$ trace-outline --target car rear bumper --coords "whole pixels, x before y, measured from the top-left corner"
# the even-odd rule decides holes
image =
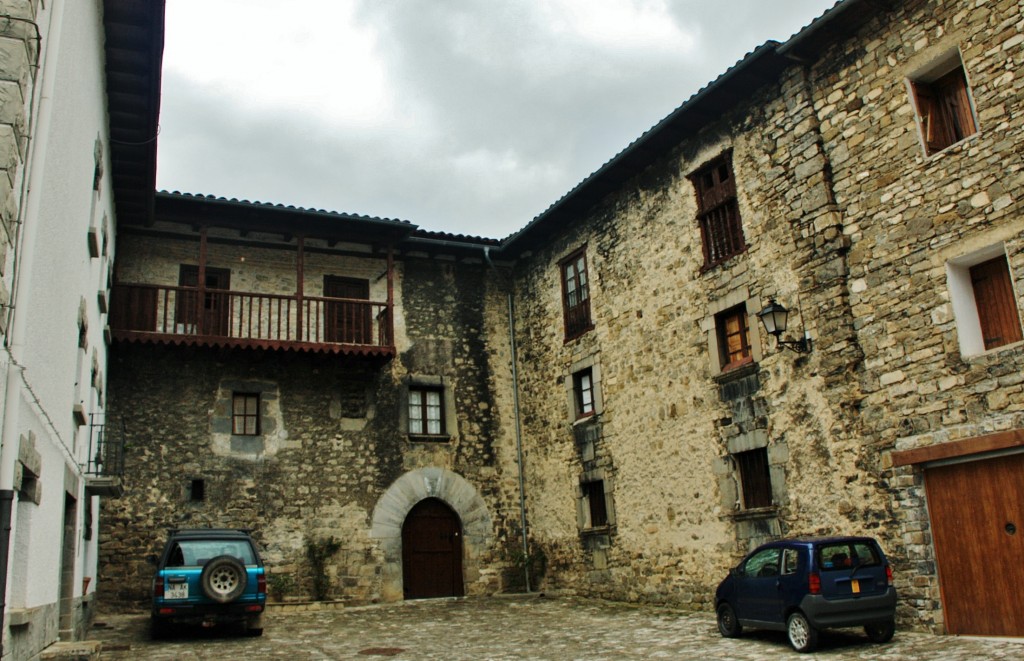
[[[153,605],[152,618],[185,624],[190,623],[215,622],[247,621],[261,617],[265,607],[263,603],[249,602],[237,602],[229,604],[183,604],[166,601]]]
[[[897,596],[895,588],[890,585],[883,594],[829,600],[820,595],[807,595],[801,601],[800,608],[812,626],[817,628],[862,626],[866,624],[894,619]]]

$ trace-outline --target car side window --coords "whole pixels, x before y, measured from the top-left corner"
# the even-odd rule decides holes
[[[791,575],[796,573],[799,565],[799,553],[797,549],[788,548],[783,550],[782,557],[782,562],[781,575]]]
[[[754,578],[778,576],[779,572],[779,565],[781,549],[777,548],[770,548],[759,551],[749,558],[744,565],[743,574],[748,577]]]

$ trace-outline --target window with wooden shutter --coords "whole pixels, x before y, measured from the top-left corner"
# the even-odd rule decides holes
[[[575,405],[576,415],[577,419],[593,415],[595,413],[593,375],[591,367],[574,373],[573,378]]]
[[[946,71],[938,76],[926,75],[912,83],[922,135],[928,155],[933,154],[977,132],[977,128],[972,110],[966,75],[958,56],[956,56],[952,70],[948,70],[948,61],[939,69]]]
[[[772,505],[772,493],[767,448],[761,448],[737,453],[733,455],[739,474],[743,508],[748,509],[767,507]]]
[[[592,481],[581,483],[581,490],[587,506],[586,512],[589,516],[587,528],[594,528],[608,526],[609,520],[603,480],[596,480]]]
[[[987,350],[1022,340],[1020,319],[1005,254],[993,259],[974,265],[969,269],[971,281],[985,348]]]
[[[589,282],[585,249],[581,249],[560,262],[562,285],[565,340],[569,340],[579,336],[593,328],[590,307]]]
[[[749,335],[749,325],[745,305],[740,305],[716,315],[716,331],[718,335],[718,342],[721,371],[729,370],[750,362],[753,360]]]
[[[736,188],[731,163],[731,151],[714,160],[690,176],[695,188],[698,204],[698,221],[700,228],[704,257],[704,270],[723,262],[746,249],[736,194]]]

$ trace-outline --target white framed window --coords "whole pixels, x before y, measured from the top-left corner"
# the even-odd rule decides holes
[[[999,243],[950,260],[946,264],[947,282],[956,323],[961,354],[966,357],[976,355],[1022,341],[1022,330],[1013,277],[1008,262],[1004,245]]]

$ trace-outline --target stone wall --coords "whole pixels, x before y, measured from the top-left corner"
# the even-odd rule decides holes
[[[497,369],[484,345],[508,340],[500,275],[482,264],[408,258],[399,263],[396,288],[400,354],[391,361],[378,363],[326,354],[114,344],[110,370],[110,416],[125,418],[130,441],[126,457],[125,497],[103,503],[101,588],[105,606],[140,605],[147,599],[152,568],[144,558],[160,550],[167,528],[217,526],[252,528],[261,544],[270,574],[290,573],[299,583],[289,597],[308,597],[311,589],[304,548],[307,539],[338,538],[343,548],[330,560],[331,598],[357,603],[401,598],[401,568],[387,534],[389,517],[401,520],[416,501],[402,500],[409,488],[430,476],[435,486],[421,495],[444,498],[460,516],[465,530],[465,575],[468,594],[501,590],[505,541],[519,525],[513,449],[496,388],[507,389],[507,369]],[[449,408],[448,442],[415,442],[402,427],[405,388],[423,378],[443,383]],[[243,267],[238,250],[230,256],[233,289],[245,289],[256,283],[269,290],[294,286],[293,253],[274,255],[248,250]],[[119,245],[120,276],[145,279],[160,271],[173,280],[179,242],[157,245],[129,240]],[[255,439],[231,435],[229,411],[231,391],[260,392],[263,434]],[[351,273],[351,259],[324,265],[325,272]],[[191,501],[190,487],[194,479],[203,479],[204,500]]]
[[[517,268],[518,334],[521,344],[530,517],[534,538],[549,552],[558,585],[598,596],[710,606],[715,584],[739,555],[756,543],[783,534],[876,532],[887,511],[884,499],[858,461],[860,441],[856,434],[857,383],[847,378],[861,361],[846,300],[846,251],[805,78],[795,67],[778,83],[752,93],[750,101],[694,135],[565,230],[564,234]],[[573,500],[584,468],[575,455],[562,380],[588,357],[600,364],[602,405],[600,449],[614,478],[613,501],[616,523],[597,554],[590,533],[578,527]],[[686,176],[730,149],[747,250],[721,265],[705,270],[694,188]],[[559,260],[583,245],[587,251],[594,329],[577,339],[564,342]],[[715,315],[740,303],[746,306],[755,362],[750,368],[722,374],[717,363]],[[749,512],[737,504],[737,475],[731,454],[766,447],[774,501],[771,507]],[[775,347],[754,316],[773,296],[792,310],[791,328],[806,329],[816,342],[814,352],[802,357]]]
[[[1019,310],[1024,302],[1024,228],[1020,201],[1024,192],[1024,171],[1019,156],[1024,130],[1024,119],[1016,112],[1024,85],[1019,74],[1024,57],[1020,2],[915,2],[898,3],[890,14],[880,16],[849,41],[840,41],[822,56],[811,72],[815,111],[833,174],[836,200],[843,211],[843,232],[850,244],[850,305],[858,340],[866,356],[859,378],[864,397],[861,405],[866,469],[877,471],[890,494],[895,525],[891,547],[906,573],[900,585],[906,609],[923,623],[941,628],[941,605],[920,468],[891,468],[887,450],[919,447],[1021,427],[1023,354],[1019,344],[972,355],[963,354],[948,271],[949,263],[984,248],[1002,243],[1015,283]],[[944,55],[958,50],[970,85],[978,132],[938,153],[925,155],[907,80]]]

